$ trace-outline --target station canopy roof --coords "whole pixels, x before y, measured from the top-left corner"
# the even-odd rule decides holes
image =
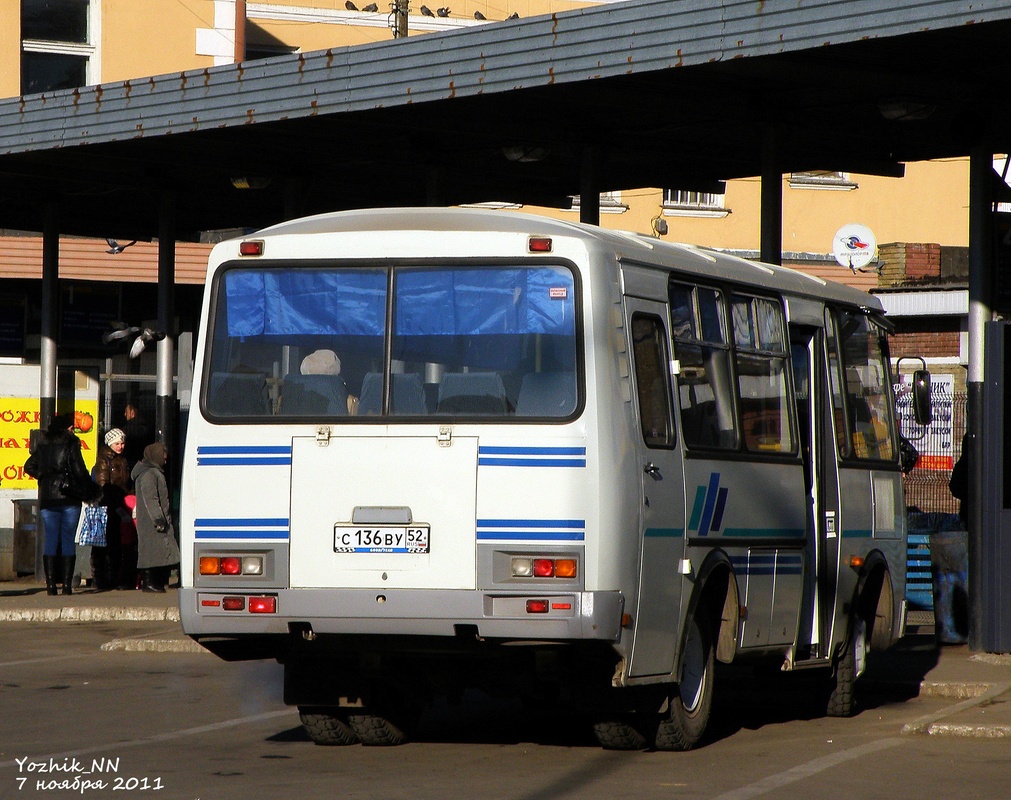
[[[180,240],[220,228],[257,228],[294,216],[357,207],[503,202],[563,206],[583,189],[610,190],[652,187],[714,191],[722,180],[759,175],[770,162],[781,172],[820,170],[900,176],[905,162],[967,155],[977,147],[1007,153],[1011,136],[1011,108],[1005,96],[1011,69],[1011,1],[975,2],[956,0],[829,1],[629,0],[581,10],[374,43],[0,101],[0,229],[40,230],[44,205],[59,200],[61,233],[146,239],[157,235],[159,207],[172,197]]]

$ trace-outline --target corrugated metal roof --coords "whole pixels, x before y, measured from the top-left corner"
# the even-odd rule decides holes
[[[900,291],[876,293],[888,316],[897,317],[967,316],[969,303],[967,288],[953,288],[948,290],[929,289],[914,291]]]
[[[857,1],[637,0],[470,29],[274,58],[268,60],[17,98],[0,102],[0,154],[214,129],[467,97],[699,65],[1010,19],[1011,3],[956,0],[893,0],[887,5]]]
[[[782,172],[817,169],[900,176],[903,162],[964,155],[979,145],[1002,153],[1011,137],[1011,106],[1000,102],[1011,67],[1011,0],[897,0],[889,4],[857,0],[633,0],[569,12],[383,42],[0,101],[0,228],[39,230],[46,205],[60,197],[63,233],[147,239],[155,235],[166,196],[176,197],[175,216],[180,239],[213,228],[259,228],[290,217],[334,210],[378,206],[454,205],[492,201],[563,207],[579,193],[652,187],[718,192],[717,181],[763,174],[772,151]],[[878,103],[905,97],[936,111],[927,121],[901,122],[883,117]],[[508,160],[509,148],[532,145],[548,156],[534,164]],[[232,184],[235,177],[257,178],[258,190],[238,191]]]

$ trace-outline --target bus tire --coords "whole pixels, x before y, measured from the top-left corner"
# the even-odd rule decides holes
[[[342,716],[317,708],[311,708],[299,707],[299,717],[306,732],[314,744],[321,746],[345,746],[357,743],[358,739],[355,733]]]
[[[362,744],[368,746],[395,746],[403,744],[408,740],[405,730],[386,717],[375,714],[351,714],[348,718],[348,722],[354,733]]]
[[[832,717],[852,717],[857,711],[856,681],[864,671],[868,649],[866,621],[857,614],[851,621],[848,639],[844,650],[837,662],[834,676],[831,681],[825,715]]]
[[[684,751],[692,749],[700,742],[707,729],[712,706],[715,660],[710,618],[704,606],[700,606],[689,624],[682,653],[678,684],[669,699],[668,711],[660,721],[656,733],[655,746],[657,750],[670,751]]]
[[[634,751],[646,749],[649,745],[648,739],[637,727],[626,721],[612,719],[593,723],[593,733],[599,745],[605,749],[611,750]]]

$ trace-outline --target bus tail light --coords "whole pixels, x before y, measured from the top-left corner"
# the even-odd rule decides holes
[[[262,555],[224,555],[220,556],[202,556],[199,560],[199,575],[222,575],[235,576],[239,575],[252,576],[262,576],[264,572],[264,559]]]
[[[240,596],[229,596],[223,598],[221,602],[221,608],[226,611],[242,611],[245,607],[245,598]]]
[[[276,597],[272,596],[261,596],[259,597],[249,597],[249,613],[276,613]]]
[[[513,556],[511,560],[511,576],[515,578],[559,578],[572,579],[578,577],[578,560],[573,558],[538,557],[527,556]]]
[[[549,609],[549,602],[545,599],[528,599],[526,602],[526,609],[527,613],[548,613]]]
[[[265,244],[263,240],[248,240],[246,241],[242,241],[239,246],[239,252],[240,256],[259,256],[263,255]]]

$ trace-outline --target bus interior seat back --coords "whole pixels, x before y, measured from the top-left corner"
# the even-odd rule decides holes
[[[495,372],[472,372],[468,373],[445,373],[440,383],[438,401],[438,413],[466,413],[496,415],[505,415],[508,408],[504,384],[500,375]]]
[[[576,403],[575,377],[572,372],[551,372],[527,373],[523,377],[516,405],[516,415],[521,416],[530,416],[565,417],[574,411]]]
[[[421,377],[415,373],[395,373],[391,375],[392,383],[391,414],[422,415],[428,413]],[[381,413],[382,403],[383,373],[373,372],[365,375],[362,384],[358,413],[362,415],[377,415]]]
[[[280,413],[287,415],[313,415],[344,416],[348,414],[348,394],[346,386],[342,378],[336,375],[291,373],[285,377],[281,392]]]
[[[270,401],[267,390],[266,377],[263,373],[214,373],[211,377],[209,404],[212,413],[219,416],[269,415],[271,411]]]

